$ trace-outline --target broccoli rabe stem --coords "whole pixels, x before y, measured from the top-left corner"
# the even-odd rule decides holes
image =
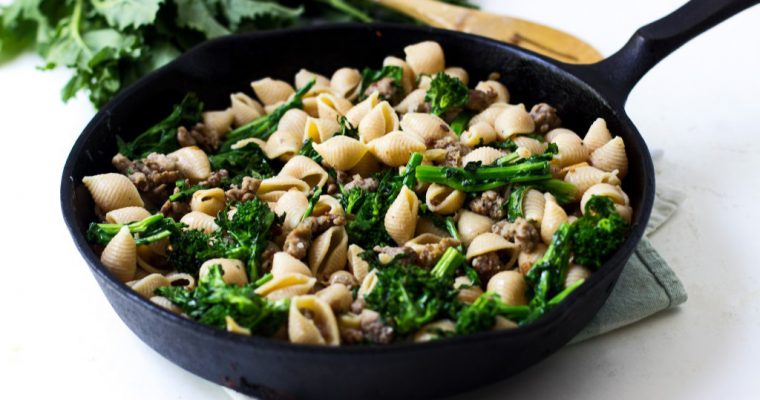
[[[576,201],[577,190],[576,186],[571,183],[556,179],[551,179],[544,181],[537,184],[538,189],[544,192],[550,192],[556,199],[559,204],[569,204]]]
[[[309,200],[308,206],[303,215],[301,219],[301,221],[302,221],[311,215],[313,211],[315,206],[319,199],[322,193],[322,188],[317,186]]]
[[[550,308],[551,307],[555,306],[561,302],[571,293],[576,289],[582,285],[586,281],[583,279],[579,279],[568,286],[562,291],[553,297],[547,304]]]
[[[311,88],[315,84],[316,80],[312,79],[292,96],[290,100],[281,105],[268,115],[257,118],[252,121],[233,130],[226,135],[226,139],[221,147],[221,151],[225,151],[230,149],[232,145],[240,140],[248,138],[255,138],[266,139],[275,131],[282,116],[290,109],[303,107],[302,98]]]
[[[136,244],[139,245],[150,244],[170,236],[176,223],[170,218],[165,217],[161,214],[154,214],[142,220],[125,225],[123,224],[102,224],[92,223],[88,229],[87,234],[88,240],[103,245],[107,245],[110,240],[125,226],[129,228],[130,233],[137,235]]]
[[[420,153],[413,153],[410,158],[405,168],[403,177],[402,182],[403,185],[413,190],[416,183],[416,170],[420,165],[423,159],[423,155]]]
[[[511,183],[523,183],[544,181],[552,178],[549,168],[549,163],[545,161],[535,161],[503,166],[488,166],[472,168],[468,167],[462,168],[432,166],[428,165],[420,165],[416,171],[416,179],[422,182],[437,183],[448,186],[454,189],[466,192],[477,192],[495,189]]]
[[[260,278],[253,282],[253,286],[256,287],[262,286],[264,284],[272,280],[273,279],[273,275],[271,273],[267,273]]]
[[[459,232],[453,217],[450,216],[445,218],[445,225],[447,230],[451,237],[460,242],[460,243],[457,247],[460,253],[464,253],[463,242],[460,232]]]
[[[442,279],[453,274],[455,270],[465,262],[465,257],[456,247],[449,247],[444,253],[431,271],[431,274],[440,279]]]

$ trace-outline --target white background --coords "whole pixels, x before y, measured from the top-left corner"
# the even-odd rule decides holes
[[[688,193],[687,201],[675,217],[652,240],[684,282],[691,298],[683,307],[596,339],[563,349],[548,360],[510,380],[466,395],[460,398],[638,399],[643,398],[757,398],[760,388],[760,266],[756,257],[760,196],[758,166],[760,159],[760,6],[735,17],[683,47],[647,75],[632,94],[627,109],[652,149],[664,149],[665,161],[657,181]],[[141,343],[114,314],[74,247],[63,224],[58,203],[59,175],[70,146],[94,112],[83,96],[63,106],[58,93],[68,76],[65,71],[41,72],[34,69],[41,61],[30,54],[0,68],[0,173],[3,178],[0,210],[4,209],[0,287],[0,399],[54,397],[148,399],[227,399],[221,388],[183,371]],[[618,49],[637,27],[668,13],[683,2],[676,0],[617,1],[589,0],[563,1],[491,1],[482,1],[483,9],[536,20],[570,31],[589,41],[607,55]]]

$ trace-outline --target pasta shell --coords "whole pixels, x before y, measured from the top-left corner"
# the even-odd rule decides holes
[[[348,257],[347,261],[348,263],[349,269],[357,280],[357,281],[362,282],[368,274],[369,270],[369,263],[363,259],[359,256],[365,251],[359,246],[354,244],[349,245],[347,253]]]
[[[215,222],[214,217],[204,213],[196,211],[192,211],[184,216],[179,221],[187,226],[187,229],[192,230],[200,230],[207,234],[209,234],[219,229],[219,226]]]
[[[614,204],[625,206],[629,205],[629,199],[626,193],[618,186],[607,183],[599,183],[590,187],[584,192],[580,202],[581,211],[585,214],[586,203],[590,200],[592,196],[604,196],[610,198]]]
[[[416,152],[424,152],[426,148],[425,144],[417,137],[411,134],[398,131],[394,131],[370,142],[367,146],[370,152],[379,160],[384,164],[393,167],[397,167],[405,165],[408,161],[411,155]]]
[[[445,64],[445,60],[443,50],[438,43],[431,41],[424,41],[404,48],[404,52],[406,56],[406,62],[414,72],[418,76],[425,74],[432,75],[444,70]]]
[[[344,211],[340,202],[335,198],[329,195],[321,195],[314,207],[311,215],[315,216],[326,215],[345,215]]]
[[[543,242],[548,245],[551,241],[552,237],[562,224],[568,221],[568,217],[564,209],[559,205],[551,194],[547,193],[544,195],[546,200],[545,204],[544,213],[540,227],[540,232]]]
[[[464,69],[460,67],[449,67],[444,70],[445,74],[449,76],[454,77],[460,80],[464,85],[468,85],[469,81],[469,76],[468,72]]]
[[[523,275],[516,271],[512,270],[510,271],[502,271],[497,273],[490,278],[487,285],[487,291],[498,294],[502,302],[508,305],[526,305],[528,302],[526,295],[527,286]]]
[[[385,58],[383,62],[383,66],[398,66],[402,68],[402,85],[405,93],[411,92],[414,86],[415,78],[415,74],[409,65],[403,60],[396,57],[390,56]]]
[[[442,338],[445,333],[454,333],[456,330],[456,325],[450,320],[445,319],[433,322],[424,326],[414,334],[414,342],[426,342]]]
[[[360,122],[358,126],[358,132],[360,141],[366,144],[373,140],[382,136],[389,132],[398,130],[399,126],[399,121],[398,116],[387,101],[383,101],[375,106]]]
[[[363,177],[368,177],[377,172],[381,169],[381,165],[374,155],[368,151],[364,155],[355,166],[350,169],[350,174],[358,174]]]
[[[255,293],[274,301],[285,299],[291,299],[297,296],[303,295],[311,291],[316,283],[316,279],[312,277],[298,273],[285,273],[274,278],[256,289]]]
[[[126,282],[134,278],[137,265],[137,258],[135,241],[128,228],[125,225],[109,242],[106,246],[101,255],[101,261],[109,272],[122,282]]]
[[[300,222],[309,204],[306,194],[297,190],[292,190],[284,193],[277,201],[274,208],[274,212],[278,215],[284,216],[283,227],[284,232],[288,232],[295,228]]]
[[[568,269],[565,280],[564,285],[565,287],[569,287],[576,282],[582,279],[588,279],[591,275],[592,271],[584,266],[575,264],[571,264]]]
[[[537,243],[534,247],[532,251],[528,252],[522,251],[518,256],[517,262],[518,264],[518,269],[523,275],[527,274],[535,263],[543,256],[547,249],[547,246],[542,243]]]
[[[252,335],[250,329],[240,326],[231,316],[227,315],[225,318],[226,328],[227,332],[248,336]]]
[[[429,186],[426,192],[426,203],[429,210],[438,214],[447,215],[452,214],[459,210],[463,206],[466,196],[464,192],[450,188],[446,186],[434,183]]]
[[[303,144],[301,132],[297,137],[286,131],[279,130],[271,135],[262,149],[270,160],[271,159],[279,158],[286,160],[290,158],[300,150]]]
[[[316,296],[328,304],[335,313],[342,313],[348,311],[353,301],[353,298],[350,290],[343,284],[338,283],[330,285],[316,293]]]
[[[401,245],[412,239],[416,227],[419,205],[419,201],[415,193],[405,186],[403,186],[397,197],[388,209],[384,218],[384,225],[387,231],[397,244]]]
[[[313,144],[313,149],[323,157],[323,162],[333,168],[343,171],[349,170],[358,164],[368,150],[367,146],[355,139],[342,135],[336,136],[320,144]]]
[[[534,122],[531,116],[526,109],[523,103],[516,106],[511,106],[504,109],[496,118],[493,125],[501,140],[506,140],[517,134],[521,134],[532,133],[535,128]]]
[[[285,252],[278,252],[274,254],[271,273],[274,278],[278,278],[285,275],[292,274],[300,274],[308,277],[312,277],[312,273],[306,264]]]
[[[514,106],[504,103],[494,103],[484,110],[476,115],[469,121],[468,126],[471,127],[481,122],[485,122],[492,126],[494,126],[497,117],[506,109]]]
[[[202,120],[205,127],[210,130],[218,134],[222,135],[229,131],[234,121],[234,115],[231,108],[219,111],[207,111],[202,113]]]
[[[290,190],[297,190],[305,195],[309,193],[310,188],[307,183],[299,179],[289,176],[285,175],[264,179],[261,183],[256,193],[261,200],[268,202],[275,202],[281,198],[284,194]]]
[[[198,273],[200,280],[208,274],[212,265],[219,265],[222,270],[222,277],[225,283],[242,286],[248,283],[247,274],[243,262],[236,259],[217,258],[213,259],[209,259],[202,264]]]
[[[284,113],[277,125],[277,131],[281,131],[288,134],[298,141],[302,141],[307,121],[309,114],[299,109],[293,108]]]
[[[319,117],[322,118],[332,120],[337,120],[339,116],[342,116],[353,107],[353,104],[345,98],[325,93],[323,93],[317,96],[317,108]]]
[[[187,147],[184,147],[169,154],[169,156],[175,158],[177,161],[177,166],[180,172],[188,179],[199,181],[207,179],[211,173],[211,166],[208,158],[205,152],[196,146],[191,146]]]
[[[540,191],[533,189],[529,189],[525,194],[523,201],[523,213],[526,220],[537,222],[538,224],[542,223],[546,201],[544,195]]]
[[[264,108],[266,114],[271,114],[286,102],[284,101],[280,101],[270,105],[265,105]]]
[[[601,147],[612,139],[612,135],[607,126],[606,121],[602,118],[597,118],[592,124],[583,139],[584,145],[592,152]]]
[[[185,273],[174,272],[166,275],[170,286],[174,286],[183,287],[189,290],[195,288],[196,283],[195,279],[191,274]]]
[[[422,89],[427,91],[429,90],[432,83],[432,77],[427,75],[422,75],[424,76],[419,76],[417,89]]]
[[[261,104],[244,93],[241,92],[230,95],[231,105],[231,112],[233,116],[233,121],[236,126],[241,126],[247,124],[255,119],[264,115],[264,110]]]
[[[471,147],[482,145],[486,145],[495,141],[499,137],[494,129],[488,122],[482,121],[471,126],[461,134],[460,139],[461,143],[466,146]]]
[[[518,146],[526,149],[530,151],[531,155],[538,155],[544,153],[548,147],[546,143],[537,140],[529,137],[523,136],[517,136],[512,138],[513,142]]]
[[[245,138],[247,139],[242,139],[231,145],[231,149],[235,150],[243,148],[249,144],[254,143],[258,146],[259,146],[263,151],[266,145],[266,142],[260,139],[256,138]]]
[[[615,172],[606,172],[591,166],[581,166],[579,167],[570,169],[565,176],[564,180],[575,185],[578,194],[582,194],[590,187],[598,183],[609,183],[613,185],[620,185],[621,181],[620,180]]]
[[[160,296],[152,296],[149,300],[153,303],[165,309],[177,314],[181,314],[183,310],[174,304],[168,299],[164,297]]]
[[[484,232],[475,237],[467,248],[466,257],[468,261],[476,257],[490,253],[497,252],[505,253],[508,257],[504,265],[504,268],[510,268],[516,260],[520,248],[513,243],[508,241],[501,236],[497,234],[489,232]]]
[[[479,235],[486,232],[490,232],[495,221],[485,216],[466,210],[462,210],[459,214],[459,218],[457,222],[457,227],[465,246],[470,246],[471,242]]]
[[[492,330],[496,331],[499,330],[505,330],[517,328],[519,325],[513,321],[510,320],[502,316],[498,315],[495,318],[495,322]]]
[[[406,113],[402,119],[400,124],[401,128],[404,132],[415,134],[425,143],[430,143],[443,137],[450,134],[451,130],[446,122],[440,118],[432,114],[424,113]]]
[[[358,127],[362,119],[364,119],[369,112],[379,103],[379,92],[376,91],[371,93],[368,97],[361,102],[357,104],[350,109],[346,112],[345,117],[348,121],[353,127]]]
[[[329,139],[335,135],[335,133],[340,131],[340,126],[336,120],[332,120],[317,118],[313,118],[309,117],[306,122],[303,137],[304,140],[310,139],[315,143],[321,143]]]
[[[347,99],[353,99],[359,94],[358,91],[362,78],[361,74],[357,69],[349,68],[340,68],[333,73],[330,82],[330,86],[336,94]]]
[[[334,313],[328,304],[314,295],[305,295],[303,296],[297,296],[291,299],[288,321],[288,334],[290,342],[305,344],[338,346],[340,343],[340,335]],[[304,311],[308,311],[309,318],[304,313]]]
[[[619,135],[593,152],[590,157],[590,161],[592,165],[602,170],[610,172],[618,170],[620,178],[624,178],[628,170],[628,161],[625,149],[625,145],[623,140]]]
[[[411,112],[416,112],[422,108],[422,106],[425,102],[426,90],[422,89],[416,89],[409,93],[402,101],[397,104],[394,108],[397,112],[403,114]]]
[[[320,187],[324,185],[328,178],[327,172],[318,164],[310,158],[298,155],[290,159],[282,168],[278,175],[279,176],[289,176],[304,181],[311,187],[319,186]]]
[[[578,136],[575,132],[569,129],[563,128],[556,128],[549,131],[545,134],[545,140],[548,142],[553,142],[553,141],[558,135],[563,134],[569,134],[573,135]]]
[[[83,177],[82,181],[91,194],[95,203],[100,210],[106,213],[114,210],[132,206],[143,207],[144,205],[136,187],[126,176],[115,173],[108,173],[99,175]]]
[[[309,248],[308,259],[310,268],[314,276],[326,281],[333,272],[344,269],[347,261],[348,236],[343,226],[334,226],[315,238]]]
[[[105,216],[105,222],[113,224],[126,224],[143,220],[151,215],[145,208],[136,206],[129,206],[109,211]]]
[[[154,296],[155,290],[161,287],[170,286],[170,281],[162,275],[158,273],[152,273],[135,282],[128,284],[132,289],[143,297],[148,299]]]
[[[303,106],[302,110],[309,116],[316,118],[320,117],[319,116],[316,97],[306,97],[302,99]]]
[[[294,88],[286,82],[279,80],[274,80],[269,77],[252,82],[251,86],[259,100],[266,106],[272,105],[276,103],[288,100],[289,97],[295,93]]]
[[[510,99],[510,94],[506,86],[499,82],[494,80],[490,80],[486,81],[481,81],[476,85],[475,89],[481,91],[486,92],[493,91],[496,95],[496,102],[501,103],[508,103]]]
[[[213,189],[199,190],[194,193],[190,202],[191,211],[201,212],[214,217],[222,210],[226,207],[226,199],[224,190],[220,188],[211,188]]]
[[[436,226],[432,219],[424,217],[419,217],[415,231],[415,236],[417,236],[428,233],[441,237],[445,237],[450,236],[447,231]]]
[[[481,288],[474,284],[474,283],[469,277],[465,276],[458,276],[454,281],[454,288],[458,291],[457,295],[457,299],[462,302],[466,304],[470,304],[474,303],[477,299],[483,292]]]
[[[582,140],[575,134],[565,133],[561,133],[553,138],[551,142],[556,144],[558,149],[558,154],[554,157],[558,159],[561,167],[576,164],[588,160],[589,156],[589,151],[583,144]]]
[[[376,286],[378,281],[377,274],[377,270],[374,269],[368,273],[364,278],[357,292],[357,298],[363,298],[369,294],[373,291]]]
[[[296,74],[294,78],[295,85],[296,89],[300,89],[307,85],[310,81],[315,80],[315,84],[314,85],[309,92],[320,91],[325,89],[323,88],[330,88],[331,84],[331,81],[323,75],[304,69],[300,69]]]
[[[493,163],[497,160],[505,155],[503,151],[490,147],[480,147],[474,150],[463,157],[462,158],[462,165],[465,166],[469,163],[480,162],[484,165],[489,165]]]

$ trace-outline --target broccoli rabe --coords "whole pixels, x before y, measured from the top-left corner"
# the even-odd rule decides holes
[[[601,196],[593,196],[586,204],[585,214],[574,223],[574,229],[572,235],[574,259],[576,263],[593,268],[599,268],[608,257],[619,248],[625,239],[625,234],[628,228],[628,224],[619,214],[616,210],[614,204],[609,198]]]
[[[242,147],[221,152],[208,157],[212,168],[215,170],[226,169],[229,173],[230,179],[230,183],[238,184],[242,181],[243,177],[250,176],[261,178],[267,178],[274,175],[274,171],[268,159],[258,144],[251,142]]]
[[[458,78],[439,72],[432,80],[429,88],[426,93],[425,100],[430,103],[431,113],[440,116],[450,110],[459,110],[465,106],[469,100],[469,90],[465,84],[461,82]]]
[[[175,106],[171,114],[163,120],[150,128],[138,136],[130,142],[125,142],[120,136],[116,136],[118,151],[123,155],[130,159],[138,159],[147,157],[149,154],[154,153],[166,154],[178,149],[180,146],[176,137],[178,126],[192,126],[201,120],[201,113],[203,109],[203,103],[192,93],[185,96],[181,103]]]
[[[457,316],[456,321],[456,333],[461,335],[466,334],[489,330],[494,326],[497,316],[501,316],[514,321],[519,321],[529,315],[531,307],[523,305],[508,305],[502,302],[500,298],[497,294],[486,292],[479,296],[472,304],[462,307]]]
[[[187,316],[204,324],[224,329],[227,325],[227,317],[232,318],[238,325],[251,331],[251,333],[266,336],[271,336],[286,323],[289,304],[289,300],[271,301],[254,293],[256,283],[240,286],[224,283],[221,265],[214,265],[209,268],[208,274],[200,278],[196,288],[188,290],[183,287],[163,287],[156,290],[157,294],[165,297],[180,308]]]
[[[314,150],[313,145],[313,139],[307,139],[299,151],[298,155],[302,155],[307,157],[321,165],[322,159],[321,155]]]
[[[155,214],[141,220],[126,225],[135,238],[136,245],[143,245],[152,243],[168,237],[174,233],[179,231],[180,227],[172,218],[165,217],[161,214]],[[87,232],[87,237],[88,241],[105,246],[121,229],[125,225],[121,224],[97,223],[91,223]]]
[[[366,89],[372,84],[384,78],[391,78],[393,82],[393,86],[399,90],[403,89],[402,81],[403,77],[403,69],[399,66],[385,65],[380,70],[376,70],[369,68],[365,68],[362,72],[362,77],[359,88],[359,99],[362,100],[366,97]]]

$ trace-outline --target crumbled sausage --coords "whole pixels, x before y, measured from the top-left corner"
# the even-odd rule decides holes
[[[301,259],[306,256],[313,237],[325,231],[333,226],[345,225],[345,218],[341,215],[328,214],[315,217],[313,216],[308,217],[299,223],[286,237],[283,247],[283,251],[298,259]]]
[[[360,329],[353,328],[341,327],[340,330],[341,339],[341,343],[346,344],[357,344],[362,343],[364,339],[364,335]]]
[[[416,259],[416,254],[412,248],[405,246],[396,247],[390,246],[375,246],[373,249],[376,253],[381,254],[385,254],[391,259],[396,259],[402,262],[407,263],[415,263]]]
[[[181,147],[197,146],[209,152],[216,152],[219,148],[221,139],[221,135],[217,132],[206,127],[203,123],[198,123],[189,130],[185,126],[180,126],[177,130],[177,140]]]
[[[200,185],[210,188],[214,188],[221,187],[224,180],[229,177],[229,173],[226,169],[221,169],[216,171],[212,171],[210,175],[206,180],[199,182],[199,186]]]
[[[270,272],[272,268],[274,255],[280,251],[279,247],[274,243],[270,241],[265,249],[262,253],[261,257],[262,261],[261,266],[264,273]]]
[[[186,201],[174,201],[166,200],[160,209],[160,213],[167,217],[170,217],[176,220],[180,220],[183,216],[191,211],[190,204]],[[180,189],[175,189],[176,192]]]
[[[413,248],[416,254],[416,264],[426,268],[432,268],[448,248],[459,245],[459,241],[450,237],[444,237],[437,243],[433,243],[422,245],[418,245]]]
[[[356,174],[351,177],[351,180],[345,183],[344,187],[346,190],[350,190],[354,188],[358,188],[364,191],[373,192],[377,190],[379,183],[377,179],[372,177],[364,178],[357,174]]]
[[[130,179],[140,192],[144,194],[151,202],[160,204],[171,192],[173,184],[178,180],[183,178],[178,168],[176,159],[159,153],[151,153],[145,159],[132,161],[120,153],[112,158],[112,163],[115,168]]]
[[[462,158],[472,150],[463,144],[458,140],[450,135],[447,135],[442,138],[437,140],[431,144],[427,144],[429,148],[442,149],[446,151],[446,155],[443,164],[447,166],[460,166]]]
[[[504,197],[496,191],[490,190],[482,193],[469,202],[469,209],[474,212],[497,220],[505,217],[505,210],[502,208],[505,201]]]
[[[485,110],[487,108],[497,100],[497,96],[496,92],[492,89],[485,91],[475,89],[471,89],[469,93],[469,97],[468,102],[465,107],[466,109],[478,112]]]
[[[519,246],[521,251],[531,252],[540,239],[540,235],[538,229],[531,223],[523,218],[519,217],[513,223],[505,219],[494,224],[491,229],[493,233],[495,233],[514,243]]]
[[[240,186],[234,185],[224,193],[228,201],[235,201],[246,202],[253,199],[261,183],[261,180],[250,177],[244,177]]]
[[[367,96],[377,91],[382,99],[387,99],[392,103],[396,103],[399,96],[403,94],[399,89],[400,88],[393,83],[395,83],[393,79],[389,77],[384,77],[370,84],[364,91],[364,95]]]
[[[330,275],[328,282],[330,285],[338,283],[342,284],[349,288],[353,288],[358,286],[360,284],[354,276],[354,275],[347,271],[341,270],[335,272]]]
[[[535,131],[539,133],[544,134],[551,130],[561,126],[561,120],[557,114],[557,110],[551,106],[545,103],[538,103],[532,107],[530,113],[535,125]]]
[[[488,282],[488,280],[500,270],[501,264],[501,260],[496,252],[493,252],[474,257],[471,262],[472,266],[477,272],[481,282]]]
[[[381,344],[386,344],[392,342],[395,336],[393,327],[385,323],[377,312],[365,308],[360,314],[361,328],[364,338],[367,342]]]

